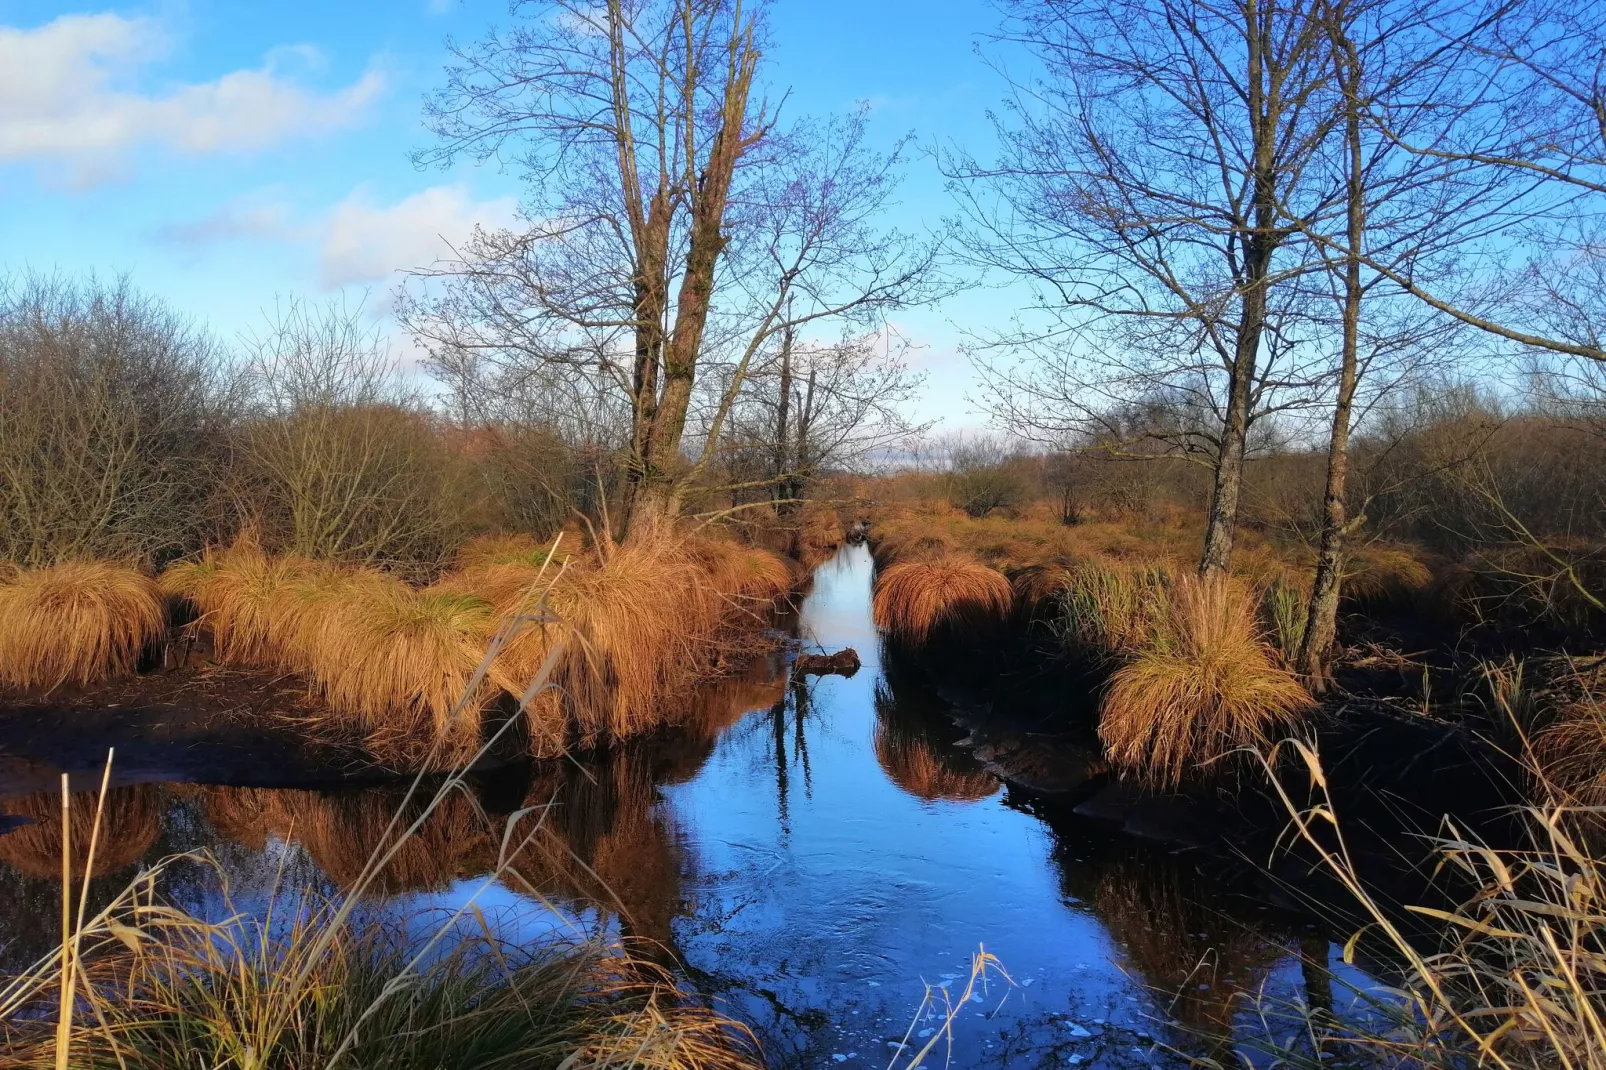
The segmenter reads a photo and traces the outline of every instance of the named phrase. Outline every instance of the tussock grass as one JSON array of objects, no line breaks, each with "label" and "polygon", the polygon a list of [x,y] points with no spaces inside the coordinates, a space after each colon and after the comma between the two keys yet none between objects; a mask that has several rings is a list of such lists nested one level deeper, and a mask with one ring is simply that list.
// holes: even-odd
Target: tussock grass
[{"label": "tussock grass", "polygon": [[1260,637],[1255,600],[1248,588],[1226,576],[1205,580],[1187,575],[1174,581],[1154,620],[1150,640],[1114,673],[1101,706],[1099,732],[1111,762],[1156,784],[1175,785],[1191,770],[1242,747],[1269,744],[1271,733],[1292,723],[1313,702],[1295,677],[1275,662]]},{"label": "tussock grass", "polygon": [[1137,651],[1151,640],[1156,622],[1163,613],[1172,581],[1169,571],[1158,565],[1108,563],[1094,560],[1085,562],[1071,571],[1061,602],[1061,610],[1056,629],[1063,644],[1103,657],[1122,657]]},{"label": "tussock grass", "polygon": [[715,539],[694,537],[686,540],[683,551],[689,559],[703,570],[714,590],[728,595],[760,602],[771,602],[788,592],[794,581],[792,570],[781,557],[763,549]]},{"label": "tussock grass", "polygon": [[636,540],[615,548],[592,567],[569,571],[555,584],[548,598],[571,644],[553,680],[567,698],[583,739],[625,736],[662,721],[664,706],[687,690],[708,666],[711,645],[724,614],[725,599],[671,536]]},{"label": "tussock grass", "polygon": [[[532,753],[545,757],[560,755],[574,738],[589,742],[626,736],[689,712],[687,700],[696,683],[720,675],[736,634],[766,622],[762,611],[793,585],[790,568],[773,553],[711,538],[689,537],[667,530],[584,554],[558,552],[521,537],[484,538],[463,550],[460,568],[421,590],[386,572],[266,556],[248,534],[228,548],[171,569],[163,579],[169,590],[194,602],[223,659],[302,673],[333,714],[358,728],[376,753],[407,765],[439,738],[452,742],[438,757],[452,763],[475,747],[484,710],[502,692],[521,697],[559,643],[564,647],[546,688],[523,705]],[[499,646],[480,687],[465,692],[495,637]]]},{"label": "tussock grass", "polygon": [[215,656],[228,663],[247,665],[270,665],[291,670],[302,668],[287,659],[280,638],[297,622],[285,619],[288,607],[285,595],[291,585],[329,571],[332,567],[294,556],[267,555],[251,531],[245,531],[227,549],[208,549],[200,560],[176,563],[163,572],[160,585],[168,594],[187,599],[200,614],[197,623],[211,634]]},{"label": "tussock grass", "polygon": [[[1532,759],[1543,788],[1580,808],[1606,807],[1606,669],[1599,663],[1589,667],[1574,666],[1569,679],[1563,680],[1563,698],[1534,739]],[[1508,711],[1521,704],[1513,701],[1512,691],[1520,690],[1520,675],[1510,689],[1497,693],[1497,699]],[[1596,826],[1606,826],[1606,810],[1594,817]]]},{"label": "tussock grass", "polygon": [[331,707],[361,721],[370,731],[370,745],[424,738],[446,737],[471,752],[478,744],[479,715],[493,695],[488,686],[471,691],[470,681],[485,654],[495,623],[490,603],[473,596],[434,591],[417,591],[399,583],[389,588],[376,587],[351,604],[337,609],[338,626],[327,629],[312,650],[308,670]]},{"label": "tussock grass", "polygon": [[[321,901],[305,890],[263,920],[225,908],[226,922],[210,924],[154,896],[151,882],[140,880],[74,933],[71,959],[79,1007],[60,1035],[50,1016],[63,955],[57,954],[0,990],[0,1063],[20,1067],[57,1067],[58,1037],[70,1047],[70,1065],[158,1070],[191,1065],[287,1070],[335,1065],[430,1070],[446,1066],[676,1070],[749,1070],[760,1065],[748,1031],[696,1003],[668,972],[602,940],[548,940],[532,947],[508,943],[487,927],[459,926],[430,940],[428,955],[400,929],[353,922],[340,899]],[[193,864],[213,865],[209,858],[185,856]]]},{"label": "tussock grass", "polygon": [[1355,604],[1373,609],[1388,608],[1409,608],[1416,604],[1433,583],[1434,575],[1428,566],[1407,550],[1375,545],[1358,549],[1347,562],[1342,585],[1343,596]]},{"label": "tussock grass", "polygon": [[968,638],[994,630],[1009,619],[1013,595],[1009,581],[1002,573],[975,560],[957,554],[920,559],[899,561],[878,572],[874,583],[873,614],[878,627],[895,640],[912,646],[924,645],[940,632]]},{"label": "tussock grass", "polygon": [[1073,581],[1073,570],[1071,566],[1060,563],[1027,566],[1015,569],[1008,573],[1014,606],[1018,617],[1025,623],[1054,620],[1059,617],[1066,592]]},{"label": "tussock grass", "polygon": [[[743,1070],[760,1065],[748,1031],[695,1002],[669,972],[637,959],[621,945],[553,938],[531,947],[500,940],[476,902],[488,887],[517,877],[513,865],[542,829],[551,808],[521,809],[506,823],[487,873],[456,908],[429,919],[420,935],[410,921],[391,928],[359,914],[360,904],[437,814],[444,814],[447,846],[461,834],[472,843],[485,843],[446,806],[467,799],[464,775],[470,759],[428,793],[416,776],[344,893],[328,900],[305,888],[281,905],[277,882],[267,908],[257,915],[233,909],[221,871],[223,922],[211,924],[156,896],[161,872],[174,863],[216,865],[203,853],[158,862],[92,917],[86,916],[87,882],[73,921],[74,882],[69,871],[61,886],[62,940],[58,948],[0,986],[0,1066],[162,1068],[192,1065],[282,1070],[343,1065],[425,1070],[456,1066],[661,1068],[665,1070]],[[87,872],[95,869],[111,770],[110,753],[88,840]],[[345,838],[353,825],[343,815],[321,823],[326,834]],[[236,801],[225,808],[225,821],[255,827]],[[438,837],[413,855],[439,863]],[[596,807],[575,807],[578,822],[603,820]],[[610,820],[609,835],[641,823]],[[632,842],[617,853],[626,861],[640,857]]]},{"label": "tussock grass", "polygon": [[21,689],[52,690],[64,684],[89,684],[134,671],[144,648],[161,636],[166,624],[166,603],[156,583],[135,569],[104,562],[72,562],[30,570],[20,570],[0,579],[0,684]]},{"label": "tussock grass", "polygon": [[806,569],[811,569],[829,559],[845,541],[844,524],[834,509],[808,501],[802,508],[790,549]]},{"label": "tussock grass", "polygon": [[512,533],[482,535],[468,541],[458,551],[455,557],[455,569],[460,572],[500,565],[523,565],[538,568],[550,560],[561,561],[570,557],[571,553],[560,544],[554,549],[553,540],[539,541],[529,534]]}]

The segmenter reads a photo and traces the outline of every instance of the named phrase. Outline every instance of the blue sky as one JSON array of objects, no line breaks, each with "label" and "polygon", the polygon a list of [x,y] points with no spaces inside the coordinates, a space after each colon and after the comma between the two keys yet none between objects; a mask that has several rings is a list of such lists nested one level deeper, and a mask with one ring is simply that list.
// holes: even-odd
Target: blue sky
[{"label": "blue sky", "polygon": [[[406,154],[429,140],[420,122],[422,96],[440,82],[446,36],[470,41],[508,18],[505,0],[289,0],[266,4],[194,0],[111,7],[0,0],[0,267],[122,273],[228,336],[250,329],[277,297],[370,296],[379,310],[402,269],[434,259],[442,237],[461,237],[476,223],[510,222],[520,190],[512,176],[468,165],[448,172],[414,170]],[[1002,94],[995,77],[973,54],[973,42],[996,21],[987,0],[777,0],[769,80],[789,90],[788,107],[798,114],[828,114],[870,102],[873,136],[887,144],[912,131],[923,146],[955,141],[983,148],[992,141],[984,113]],[[979,289],[898,319],[931,376],[923,411],[953,427],[980,423],[965,401],[972,372],[956,350],[959,328],[1002,319],[1010,313],[1006,292]],[[936,223],[951,209],[935,166],[923,152],[911,159],[895,223],[908,229]]]}]

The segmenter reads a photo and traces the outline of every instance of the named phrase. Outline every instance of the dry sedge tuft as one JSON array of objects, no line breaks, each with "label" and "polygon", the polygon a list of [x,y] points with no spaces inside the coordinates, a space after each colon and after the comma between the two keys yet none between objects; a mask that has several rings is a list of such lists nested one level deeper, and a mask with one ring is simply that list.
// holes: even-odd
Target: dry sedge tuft
[{"label": "dry sedge tuft", "polygon": [[373,587],[339,610],[339,627],[328,629],[313,651],[308,669],[332,708],[358,718],[373,732],[409,736],[444,735],[470,749],[478,738],[479,713],[490,696],[486,689],[463,700],[476,667],[483,658],[494,625],[491,605],[473,596],[431,591],[416,591],[397,581],[391,588]]},{"label": "dry sedge tuft", "polygon": [[1072,572],[1069,567],[1059,564],[1041,564],[1015,569],[1009,575],[1013,599],[1017,615],[1024,623],[1052,619],[1060,614],[1062,601],[1072,581]]},{"label": "dry sedge tuft", "polygon": [[143,648],[161,635],[166,623],[166,602],[157,584],[135,569],[102,562],[75,562],[15,573],[0,588],[0,684],[23,689],[53,689],[64,684],[88,684],[134,671]]},{"label": "dry sedge tuft", "polygon": [[1266,745],[1273,728],[1287,724],[1312,701],[1293,674],[1279,666],[1259,636],[1255,598],[1240,582],[1224,577],[1201,579],[1190,576],[1177,580],[1159,606],[1149,642],[1113,675],[1101,709],[1099,733],[1112,762],[1157,784],[1178,784],[1189,769],[1242,747]]},{"label": "dry sedge tuft", "polygon": [[1435,577],[1429,567],[1407,551],[1374,546],[1357,551],[1349,563],[1344,576],[1342,590],[1345,597],[1360,604],[1377,608],[1393,606],[1406,607],[1430,587]]},{"label": "dry sedge tuft", "polygon": [[708,663],[712,642],[727,603],[700,568],[689,560],[672,539],[638,539],[617,548],[590,568],[568,570],[553,586],[548,601],[571,641],[553,681],[564,690],[583,738],[623,737],[663,719],[667,702],[688,689]]},{"label": "dry sedge tuft", "polygon": [[496,534],[480,536],[467,542],[456,554],[456,568],[460,572],[500,565],[519,565],[541,567],[551,555],[556,562],[569,556],[568,550],[560,548],[554,553],[552,540],[540,541],[527,534]]},{"label": "dry sedge tuft", "polygon": [[[248,535],[226,551],[209,553],[201,562],[175,566],[164,579],[169,589],[190,599],[202,613],[199,625],[212,629],[219,654],[230,660],[275,666],[306,675],[334,713],[357,721],[374,749],[409,762],[422,741],[448,736],[447,761],[473,745],[483,708],[499,690],[521,696],[559,640],[566,646],[549,679],[552,686],[525,708],[532,749],[542,757],[560,754],[575,728],[582,739],[618,738],[672,718],[699,679],[718,673],[721,650],[734,626],[759,620],[758,610],[791,587],[791,572],[776,555],[732,543],[681,537],[667,531],[597,553],[546,561],[550,550],[520,536],[480,540],[462,553],[461,568],[421,591],[383,572],[268,557]],[[454,717],[453,710],[498,632],[511,635],[488,670],[487,682]]]},{"label": "dry sedge tuft", "polygon": [[786,593],[793,584],[793,574],[783,558],[766,550],[709,538],[691,538],[684,544],[683,551],[689,559],[703,570],[712,589],[722,594],[757,602],[770,602]]},{"label": "dry sedge tuft", "polygon": [[215,652],[221,660],[237,664],[273,666],[294,670],[302,667],[288,662],[276,637],[287,627],[285,593],[289,585],[327,571],[329,567],[298,557],[276,557],[266,554],[250,534],[245,533],[225,550],[208,550],[200,561],[176,563],[165,571],[160,580],[167,593],[187,599],[201,614],[198,623],[211,632]]},{"label": "dry sedge tuft", "polygon": [[1061,601],[1060,637],[1066,644],[1100,656],[1121,656],[1142,648],[1150,640],[1156,618],[1160,615],[1172,580],[1164,566],[1113,564],[1089,561],[1073,570]]},{"label": "dry sedge tuft", "polygon": [[[1606,807],[1606,669],[1598,662],[1590,667],[1574,666],[1574,671],[1564,678],[1561,692],[1565,696],[1549,721],[1534,739],[1533,762],[1540,777],[1542,789],[1574,806],[1585,808]],[[1606,824],[1606,813],[1592,814],[1594,824]]]},{"label": "dry sedge tuft", "polygon": [[972,635],[991,631],[1008,619],[1013,599],[1009,581],[999,572],[975,560],[956,555],[898,562],[877,573],[872,607],[877,625],[898,642],[920,646],[942,631]]}]

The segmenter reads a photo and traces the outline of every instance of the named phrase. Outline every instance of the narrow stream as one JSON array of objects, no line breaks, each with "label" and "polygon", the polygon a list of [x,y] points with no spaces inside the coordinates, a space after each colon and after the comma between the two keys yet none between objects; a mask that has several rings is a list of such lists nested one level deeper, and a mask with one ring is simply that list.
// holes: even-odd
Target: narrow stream
[{"label": "narrow stream", "polygon": [[[868,605],[872,564],[866,547],[852,546],[822,567],[800,613],[801,637],[829,651],[851,645],[865,662],[857,675],[795,682],[764,672],[717,689],[706,718],[690,730],[606,755],[477,780],[474,799],[451,799],[387,872],[381,914],[400,917],[475,901],[505,931],[525,940],[560,926],[605,926],[650,941],[721,1009],[752,1024],[772,1066],[887,1066],[907,1032],[921,1045],[939,1023],[931,1011],[915,1021],[928,985],[959,993],[978,947],[998,957],[1009,978],[993,975],[957,1018],[951,1066],[1127,1066],[1181,1063],[1165,1046],[1202,1047],[1188,1035],[1256,1028],[1234,997],[1258,991],[1289,1001],[1307,994],[1298,954],[1327,956],[1337,977],[1361,982],[1304,923],[1213,886],[1187,857],[1125,840],[1002,785],[953,744],[959,735],[933,696],[885,676]],[[168,893],[201,914],[225,914],[220,869],[234,909],[262,910],[279,886],[337,889],[354,878],[403,789],[322,792],[145,782],[120,785],[112,803],[109,859],[119,870],[95,882],[97,897],[128,881],[136,864],[205,846],[221,865],[179,865],[168,874]],[[50,865],[19,833],[0,835],[0,968],[15,969],[50,945],[59,894]],[[517,878],[487,883],[506,814],[541,806],[548,823]],[[31,814],[37,806],[6,775],[28,757],[0,753],[0,812]]]}]

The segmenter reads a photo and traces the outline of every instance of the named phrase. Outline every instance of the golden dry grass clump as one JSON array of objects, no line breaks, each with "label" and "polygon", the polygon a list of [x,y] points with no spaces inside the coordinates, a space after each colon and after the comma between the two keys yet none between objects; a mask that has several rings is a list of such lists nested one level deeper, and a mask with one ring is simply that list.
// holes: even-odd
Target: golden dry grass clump
[{"label": "golden dry grass clump", "polygon": [[388,588],[375,587],[350,604],[333,611],[338,621],[311,650],[309,671],[329,706],[361,721],[374,735],[413,738],[430,735],[446,738],[471,753],[478,743],[479,714],[493,695],[489,686],[469,694],[469,684],[485,654],[495,623],[490,603],[474,596],[410,588],[399,582]]},{"label": "golden dry grass clump", "polygon": [[286,661],[281,639],[296,622],[286,618],[294,612],[285,596],[290,585],[332,570],[306,558],[271,556],[264,551],[252,533],[244,531],[231,546],[220,550],[208,549],[200,560],[175,563],[161,575],[161,586],[168,594],[188,600],[200,614],[198,622],[211,635],[216,656],[226,662],[247,665],[273,665],[294,671],[303,667]]},{"label": "golden dry grass clump", "polygon": [[713,589],[721,594],[755,603],[769,603],[787,593],[794,583],[793,573],[785,559],[764,549],[711,538],[694,537],[686,540],[683,550],[687,557],[704,571]]},{"label": "golden dry grass clump", "polygon": [[158,639],[166,626],[166,602],[158,585],[138,570],[105,562],[72,562],[37,569],[17,571],[0,584],[0,684],[16,688],[50,690],[65,684],[89,684],[134,671],[144,647]]},{"label": "golden dry grass clump", "polygon": [[1261,639],[1254,595],[1237,581],[1223,576],[1206,579],[1189,576],[1177,579],[1159,604],[1150,640],[1114,673],[1101,707],[1099,733],[1111,762],[1157,784],[1175,785],[1192,769],[1242,747],[1268,744],[1271,731],[1290,722],[1313,701],[1294,675],[1279,665]]},{"label": "golden dry grass clump", "polygon": [[1433,585],[1434,577],[1428,566],[1406,550],[1380,546],[1371,546],[1359,550],[1351,557],[1344,574],[1342,592],[1345,597],[1364,606],[1374,607],[1389,606],[1408,607]]},{"label": "golden dry grass clump", "polygon": [[[159,786],[144,784],[110,789],[105,801],[91,876],[103,876],[124,870],[138,862],[155,842],[161,830],[165,803]],[[0,836],[0,859],[30,878],[61,881],[63,819],[59,792],[42,792],[22,797],[0,799],[0,814],[31,819],[29,823]],[[71,794],[69,850],[74,881],[84,879],[98,801],[98,791],[82,791]]]},{"label": "golden dry grass clump", "polygon": [[955,554],[940,556],[898,562],[878,571],[874,584],[873,613],[877,626],[895,640],[912,646],[924,645],[941,632],[964,637],[991,632],[1009,619],[1013,595],[1009,581],[1003,574],[975,560]]},{"label": "golden dry grass clump", "polygon": [[588,568],[567,570],[553,586],[547,598],[569,645],[553,681],[564,693],[583,739],[625,736],[663,720],[667,705],[707,671],[716,633],[725,616],[726,598],[672,538],[637,539],[613,549]]},{"label": "golden dry grass clump", "polygon": [[1062,642],[1096,655],[1122,657],[1144,647],[1152,638],[1156,619],[1161,615],[1172,583],[1170,571],[1160,564],[1131,564],[1089,560],[1071,570],[1060,603],[1059,633]]},{"label": "golden dry grass clump", "polygon": [[[587,741],[621,737],[673,718],[698,680],[718,675],[736,629],[766,621],[761,611],[792,586],[792,573],[777,555],[740,544],[664,531],[584,554],[559,552],[520,535],[481,539],[463,550],[456,570],[423,590],[387,573],[267,556],[249,535],[197,562],[175,566],[164,578],[169,590],[194,603],[222,658],[302,673],[333,713],[354,723],[378,753],[413,764],[431,743],[445,742],[439,759],[453,762],[477,747],[483,710],[501,691],[521,697],[560,642],[547,690],[525,707],[532,751],[540,756],[560,755],[574,736]],[[473,677],[499,635],[502,641],[484,684],[464,700]]]},{"label": "golden dry grass clump", "polygon": [[1072,569],[1064,563],[1030,565],[1010,570],[1009,577],[1016,614],[1024,622],[1029,623],[1054,619],[1059,615],[1065,594],[1072,581]]},{"label": "golden dry grass clump", "polygon": [[[1532,762],[1542,790],[1558,796],[1570,805],[1587,808],[1606,806],[1606,661],[1595,659],[1590,663],[1573,663],[1572,670],[1561,680],[1555,710],[1533,740]],[[1606,816],[1594,815],[1593,825],[1606,825]]]}]

